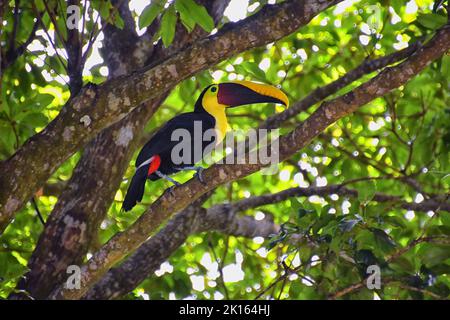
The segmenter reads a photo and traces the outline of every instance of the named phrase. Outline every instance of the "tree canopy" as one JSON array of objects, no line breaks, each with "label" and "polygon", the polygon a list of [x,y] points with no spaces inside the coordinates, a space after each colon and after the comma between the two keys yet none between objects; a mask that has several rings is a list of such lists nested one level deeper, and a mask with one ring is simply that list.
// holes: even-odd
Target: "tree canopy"
[{"label": "tree canopy", "polygon": [[[0,161],[0,298],[24,299],[447,299],[450,294],[450,17],[448,1],[434,0],[332,0],[194,0],[110,1],[2,0],[0,4],[1,46]],[[227,110],[231,130],[279,129],[279,161],[276,174],[263,174],[263,164],[213,164],[204,170],[205,185],[184,171],[173,177],[184,184],[165,193],[170,184],[163,180],[147,183],[144,199],[130,212],[120,211],[139,150],[157,129],[175,115],[192,110],[199,94],[209,84],[234,80],[248,80],[275,85],[288,95],[291,105],[287,110],[269,103]],[[80,266],[80,288],[67,288],[68,266]]]}]

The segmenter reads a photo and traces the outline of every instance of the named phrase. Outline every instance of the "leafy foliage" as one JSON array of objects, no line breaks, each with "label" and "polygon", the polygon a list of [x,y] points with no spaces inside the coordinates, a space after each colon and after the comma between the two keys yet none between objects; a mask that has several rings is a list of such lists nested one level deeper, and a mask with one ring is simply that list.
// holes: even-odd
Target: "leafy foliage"
[{"label": "leafy foliage", "polygon": [[214,22],[212,18],[204,7],[198,4],[193,0],[177,0],[172,3],[168,3],[163,0],[156,1],[152,1],[143,11],[139,17],[139,28],[142,29],[151,25],[160,14],[162,14],[161,24],[158,35],[160,35],[165,47],[168,47],[172,42],[174,38],[177,19],[177,14],[179,17],[181,22],[187,30],[188,32],[192,32],[196,25],[208,32],[212,31],[214,27]]}]

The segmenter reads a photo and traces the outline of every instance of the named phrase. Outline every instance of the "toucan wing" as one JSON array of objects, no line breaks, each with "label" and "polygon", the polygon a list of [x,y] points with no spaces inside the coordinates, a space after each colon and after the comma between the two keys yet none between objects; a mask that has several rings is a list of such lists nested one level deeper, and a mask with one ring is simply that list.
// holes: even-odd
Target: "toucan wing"
[{"label": "toucan wing", "polygon": [[138,167],[144,162],[151,158],[152,156],[161,154],[171,150],[179,141],[172,141],[172,133],[178,129],[184,129],[190,132],[193,139],[194,137],[194,126],[196,121],[202,121],[202,131],[212,128],[214,128],[215,122],[214,118],[210,115],[206,113],[191,112],[178,115],[170,120],[161,128],[152,137],[144,146],[140,152],[136,160],[136,167]]}]

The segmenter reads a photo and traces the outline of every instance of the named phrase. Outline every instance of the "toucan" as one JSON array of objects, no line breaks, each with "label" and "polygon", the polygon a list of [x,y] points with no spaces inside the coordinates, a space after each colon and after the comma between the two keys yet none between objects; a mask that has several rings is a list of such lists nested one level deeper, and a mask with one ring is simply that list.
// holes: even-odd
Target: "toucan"
[{"label": "toucan", "polygon": [[[203,158],[205,148],[212,143],[218,144],[224,137],[228,128],[228,124],[225,110],[228,108],[257,103],[273,103],[282,104],[287,107],[289,103],[287,96],[278,88],[265,84],[248,81],[233,81],[224,83],[209,85],[202,91],[195,104],[194,111],[178,115],[171,119],[152,136],[139,153],[135,163],[136,171],[129,185],[122,207],[126,211],[131,210],[143,197],[145,184],[147,179],[154,181],[162,178],[170,181],[175,185],[180,185],[168,175],[184,170],[195,170],[198,177],[202,183],[201,168],[194,165]],[[183,129],[192,134],[191,139],[195,138],[194,131],[199,124],[203,133],[212,128],[216,135],[209,141],[202,141],[200,150],[194,147],[195,141],[190,141],[193,147],[188,161],[181,163],[172,161],[172,150],[179,141],[173,138],[173,133],[178,129]]]}]

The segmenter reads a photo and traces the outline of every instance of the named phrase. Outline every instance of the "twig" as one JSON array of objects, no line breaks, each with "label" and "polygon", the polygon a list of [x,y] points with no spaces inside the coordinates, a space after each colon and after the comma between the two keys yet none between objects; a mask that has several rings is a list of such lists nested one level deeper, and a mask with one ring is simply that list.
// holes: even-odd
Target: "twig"
[{"label": "twig", "polygon": [[43,225],[45,226],[45,222],[42,216],[37,203],[34,196],[33,198],[32,196],[31,201],[31,202],[35,210],[38,217],[42,224]]},{"label": "twig", "polygon": [[208,237],[208,245],[210,248],[213,254],[214,259],[217,263],[218,265],[218,269],[220,277],[220,282],[224,290],[225,296],[226,299],[229,300],[229,295],[228,290],[225,283],[224,279],[223,270],[223,261],[220,261],[217,256],[213,245],[212,246],[211,238],[211,234],[209,234]]},{"label": "twig", "polygon": [[[436,299],[443,300],[447,300],[447,298],[443,297],[428,290],[415,287],[401,283],[399,283],[398,286],[403,289],[409,290],[422,293],[422,294],[429,295],[434,298]],[[395,282],[391,282],[390,284],[395,284]]]},{"label": "twig", "polygon": [[64,69],[68,72],[68,69],[66,65],[61,57],[58,52],[58,48],[57,48],[48,31],[37,9],[36,5],[34,1],[32,1],[32,8],[35,13],[37,17],[37,20],[40,22],[41,26],[45,33],[48,39],[54,50],[57,57]]},{"label": "twig", "polygon": [[15,2],[13,14],[14,19],[13,23],[13,27],[12,34],[10,40],[10,50],[13,52],[15,49],[15,42],[17,34],[18,25],[19,23],[19,19],[20,15],[19,14],[19,10],[20,0],[15,0]]},{"label": "twig", "polygon": [[37,20],[34,24],[30,33],[26,41],[16,48],[10,47],[6,54],[6,59],[2,59],[1,65],[1,69],[4,70],[10,65],[19,57],[23,54],[30,43],[34,40],[35,36],[37,30],[39,25],[39,21]]},{"label": "twig", "polygon": [[352,292],[361,288],[366,284],[366,279],[363,280],[350,286],[336,292],[328,297],[328,300],[334,300]]},{"label": "twig", "polygon": [[[66,47],[66,39],[64,39],[62,34],[60,30],[57,22],[54,16],[54,12],[51,11],[49,7],[47,1],[48,0],[43,0],[44,5],[48,15],[49,15],[50,19],[52,22],[54,26],[55,32],[61,42],[61,45],[62,43],[63,47]],[[56,52],[56,47],[55,50]]]},{"label": "twig", "polygon": [[278,127],[281,123],[307,109],[311,106],[333,94],[364,75],[383,68],[389,65],[404,59],[413,54],[422,45],[419,41],[407,48],[393,53],[387,56],[372,60],[366,60],[356,68],[350,71],[345,75],[329,84],[316,89],[303,99],[288,109],[277,115],[269,117],[260,127],[269,129]]}]

